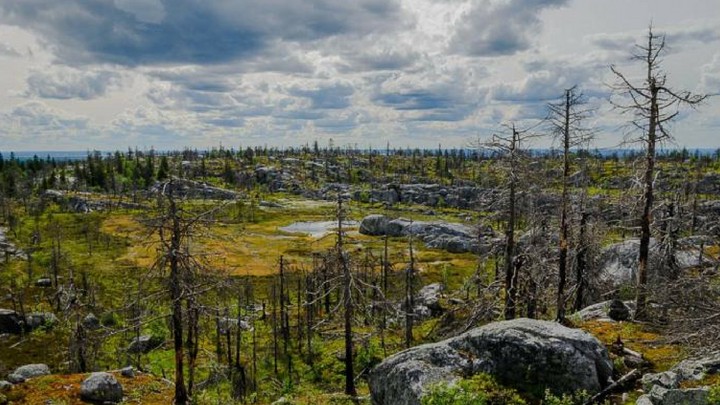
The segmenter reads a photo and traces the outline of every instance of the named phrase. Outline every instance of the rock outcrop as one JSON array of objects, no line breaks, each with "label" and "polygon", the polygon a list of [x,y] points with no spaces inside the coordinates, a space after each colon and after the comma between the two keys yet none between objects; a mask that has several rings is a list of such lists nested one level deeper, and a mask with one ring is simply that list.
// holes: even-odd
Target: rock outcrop
[{"label": "rock outcrop", "polygon": [[709,404],[709,387],[681,388],[681,382],[686,381],[701,381],[707,374],[720,374],[720,352],[701,358],[684,360],[669,370],[661,373],[644,374],[641,381],[646,394],[637,399],[636,405],[680,405],[684,404],[703,405]]},{"label": "rock outcrop", "polygon": [[483,230],[483,240],[487,242],[481,245],[478,241],[478,231],[473,227],[464,224],[436,221],[412,221],[404,218],[390,219],[382,215],[373,214],[365,217],[361,222],[359,228],[360,233],[374,236],[387,235],[392,237],[407,236],[411,235],[422,240],[428,248],[442,249],[454,253],[461,253],[470,252],[477,253],[486,252],[491,249],[492,243],[489,239],[493,234],[491,229]]},{"label": "rock outcrop", "polygon": [[556,393],[564,393],[585,390],[591,393],[599,392],[607,384],[613,369],[606,349],[596,338],[580,330],[568,328],[553,322],[527,319],[517,319],[489,324],[441,342],[418,346],[401,352],[389,357],[371,371],[369,378],[372,400],[374,405],[417,405],[428,388],[439,383],[451,383],[463,377],[483,372],[493,375],[500,383],[522,390],[533,392],[547,388]]}]

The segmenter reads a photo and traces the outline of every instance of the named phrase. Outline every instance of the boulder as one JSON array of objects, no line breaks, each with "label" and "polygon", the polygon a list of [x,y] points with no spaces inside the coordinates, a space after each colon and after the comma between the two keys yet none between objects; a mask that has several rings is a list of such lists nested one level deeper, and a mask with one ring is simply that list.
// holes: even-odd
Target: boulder
[{"label": "boulder", "polygon": [[[572,315],[582,321],[597,320],[606,320],[608,321],[613,320],[609,314],[613,300],[610,300],[590,305]],[[631,301],[620,301],[628,311],[628,319],[631,319],[634,315],[635,302]]]},{"label": "boulder", "polygon": [[11,334],[21,334],[23,326],[23,322],[21,316],[15,311],[7,309],[0,309],[0,334],[8,333]]},{"label": "boulder", "polygon": [[621,300],[615,299],[610,302],[609,308],[607,313],[609,318],[615,321],[625,321],[630,319],[630,310]]},{"label": "boulder", "polygon": [[422,313],[427,312],[422,308],[417,307],[423,307],[428,309],[431,316],[436,316],[442,313],[444,310],[440,304],[441,293],[444,289],[443,285],[439,283],[432,283],[421,288],[418,292],[415,298],[415,302],[416,306],[415,311],[417,313]]},{"label": "boulder", "polygon": [[35,281],[35,286],[38,287],[46,288],[52,286],[52,281],[50,278],[44,277],[45,278],[40,278]]},{"label": "boulder", "polygon": [[7,376],[7,379],[10,383],[14,384],[18,384],[22,383],[26,381],[26,379],[20,375],[13,373],[12,373]]},{"label": "boulder", "polygon": [[651,405],[684,405],[688,404],[697,405],[709,405],[708,396],[709,398],[709,388],[705,387],[682,389],[670,389],[664,388],[658,385],[659,386],[654,386],[648,395]]},{"label": "boulder", "polygon": [[94,330],[99,329],[101,325],[100,321],[95,314],[91,313],[89,313],[83,318],[82,323],[83,327],[90,330]]},{"label": "boulder", "polygon": [[142,335],[133,339],[128,347],[128,352],[133,353],[147,353],[159,347],[164,343],[164,339],[156,336],[146,335]]},{"label": "boulder", "polygon": [[28,364],[17,368],[11,375],[16,375],[21,377],[25,380],[31,378],[50,374],[50,368],[45,364]]},{"label": "boulder", "polygon": [[133,367],[132,366],[128,366],[123,368],[120,370],[122,376],[128,378],[134,378],[135,376],[135,371]]},{"label": "boulder", "polygon": [[361,220],[359,228],[359,232],[362,234],[374,236],[384,235],[387,231],[387,226],[389,221],[387,217],[383,215],[373,214],[365,217]]},{"label": "boulder", "polygon": [[36,313],[30,313],[26,315],[25,320],[26,326],[29,330],[33,330],[42,327],[51,328],[58,322],[58,318],[53,313],[47,312],[38,312]]},{"label": "boulder", "polygon": [[11,389],[13,385],[11,382],[3,380],[0,380],[0,392],[6,391]]},{"label": "boulder", "polygon": [[82,382],[80,393],[81,399],[88,401],[103,403],[116,403],[122,401],[123,395],[123,389],[121,385],[112,374],[105,372],[97,372],[92,374]]},{"label": "boulder", "polygon": [[442,342],[422,345],[401,352],[387,358],[370,372],[369,381],[373,404],[420,405],[422,395],[431,386],[438,383],[451,383],[460,378],[483,372],[493,375],[500,383],[525,391],[541,394],[546,388],[557,394],[568,393],[584,390],[592,394],[598,392],[607,385],[613,369],[607,350],[595,337],[583,331],[569,328],[553,322],[528,319],[517,319],[488,324]]}]

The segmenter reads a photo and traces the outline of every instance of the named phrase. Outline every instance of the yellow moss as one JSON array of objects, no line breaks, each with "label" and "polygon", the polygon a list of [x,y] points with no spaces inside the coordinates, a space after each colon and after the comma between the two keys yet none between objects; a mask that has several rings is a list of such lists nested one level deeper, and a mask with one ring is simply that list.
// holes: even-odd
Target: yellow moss
[{"label": "yellow moss", "polygon": [[579,324],[580,328],[587,331],[595,336],[603,343],[608,346],[612,345],[619,337],[626,347],[642,354],[644,358],[650,362],[656,371],[665,371],[684,358],[684,351],[682,347],[678,345],[672,345],[664,343],[661,335],[644,325],[638,324],[631,322],[623,322],[619,323],[602,321],[589,321]]}]

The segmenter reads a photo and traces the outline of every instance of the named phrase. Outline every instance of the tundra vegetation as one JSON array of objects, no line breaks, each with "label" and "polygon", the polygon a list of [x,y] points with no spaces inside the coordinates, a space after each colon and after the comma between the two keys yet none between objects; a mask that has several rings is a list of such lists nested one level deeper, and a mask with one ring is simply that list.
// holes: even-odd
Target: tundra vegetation
[{"label": "tundra vegetation", "polygon": [[[0,403],[78,403],[95,398],[93,387],[102,386],[106,401],[152,404],[296,403],[300,404],[381,403],[377,391],[390,396],[394,377],[378,375],[378,370],[398,371],[382,361],[407,348],[406,357],[430,348],[467,353],[463,345],[495,330],[478,327],[518,318],[556,321],[567,341],[599,340],[605,349],[611,376],[588,386],[595,391],[560,392],[544,385],[522,386],[509,381],[498,367],[476,375],[433,376],[438,383],[422,387],[416,404],[635,403],[643,388],[651,404],[661,392],[653,381],[678,377],[663,389],[701,396],[706,403],[718,402],[720,336],[720,151],[659,150],[679,106],[700,104],[704,97],[669,89],[659,66],[665,40],[650,31],[641,56],[648,76],[637,85],[613,68],[618,80],[617,107],[631,114],[642,148],[600,152],[590,142],[596,130],[587,126],[581,88],[558,89],[558,100],[548,106],[549,118],[525,129],[508,122],[497,134],[464,148],[362,150],[355,147],[323,147],[317,144],[284,148],[215,148],[208,150],[90,152],[85,159],[69,161],[40,156],[22,160],[4,151],[0,160],[0,379],[15,380],[0,388]],[[529,138],[556,137],[559,150],[530,150]],[[520,323],[522,332],[537,328],[541,340],[547,324]],[[46,364],[21,379],[19,366]],[[704,372],[686,376],[689,363]]]}]

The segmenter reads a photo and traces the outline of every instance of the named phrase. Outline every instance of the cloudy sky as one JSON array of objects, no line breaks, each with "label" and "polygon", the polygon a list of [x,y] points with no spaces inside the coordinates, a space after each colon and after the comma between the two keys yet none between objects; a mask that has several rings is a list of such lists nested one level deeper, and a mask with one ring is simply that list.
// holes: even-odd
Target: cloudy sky
[{"label": "cloudy sky", "polygon": [[[265,145],[279,146],[311,143],[384,147],[387,142],[396,147],[460,147],[491,134],[507,122],[531,124],[546,114],[546,104],[561,95],[564,89],[578,84],[597,113],[587,123],[599,129],[597,147],[613,147],[623,140],[626,119],[610,109],[611,64],[632,77],[641,77],[630,57],[634,43],[643,40],[651,20],[657,32],[666,33],[669,51],[663,64],[674,87],[711,94],[720,94],[720,0],[253,0],[1,0],[0,7],[0,150],[65,150],[196,147]],[[712,98],[697,110],[682,113],[672,128],[679,146],[720,148],[720,96]]]}]

